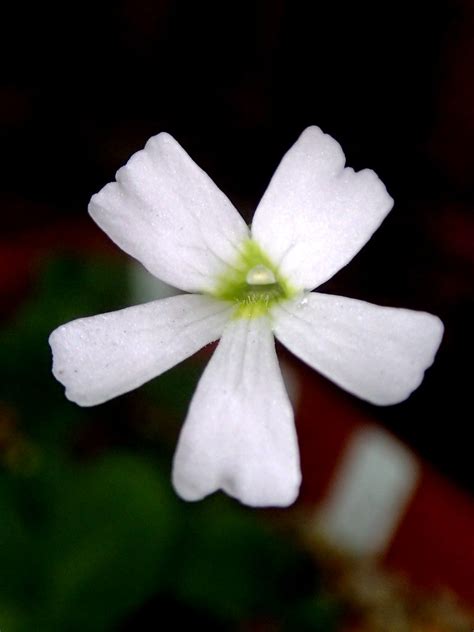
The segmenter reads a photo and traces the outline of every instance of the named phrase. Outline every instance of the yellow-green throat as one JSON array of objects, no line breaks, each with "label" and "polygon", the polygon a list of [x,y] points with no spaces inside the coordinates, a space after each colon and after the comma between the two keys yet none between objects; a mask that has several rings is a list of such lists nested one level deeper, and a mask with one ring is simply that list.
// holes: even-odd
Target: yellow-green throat
[{"label": "yellow-green throat", "polygon": [[291,298],[298,293],[291,285],[279,272],[277,268],[256,242],[250,239],[243,244],[238,257],[233,266],[228,269],[219,279],[215,290],[212,294],[217,298],[235,303],[234,318],[255,318],[267,314],[271,307],[280,302]]}]

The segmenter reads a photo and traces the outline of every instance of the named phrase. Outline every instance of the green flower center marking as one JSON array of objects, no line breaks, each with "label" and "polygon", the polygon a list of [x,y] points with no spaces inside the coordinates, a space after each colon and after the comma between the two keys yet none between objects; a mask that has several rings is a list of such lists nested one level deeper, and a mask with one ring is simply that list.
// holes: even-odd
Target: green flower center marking
[{"label": "green flower center marking", "polygon": [[279,272],[277,268],[269,258],[253,240],[249,239],[243,244],[239,256],[232,266],[218,280],[213,296],[222,300],[233,302],[236,306],[234,313],[234,318],[256,318],[264,315],[277,303],[295,296],[297,292]]}]

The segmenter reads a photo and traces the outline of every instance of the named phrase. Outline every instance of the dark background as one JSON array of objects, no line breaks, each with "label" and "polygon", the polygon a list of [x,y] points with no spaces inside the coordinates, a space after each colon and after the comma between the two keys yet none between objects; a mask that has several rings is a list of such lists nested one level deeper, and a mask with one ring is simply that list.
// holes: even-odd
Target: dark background
[{"label": "dark background", "polygon": [[351,265],[323,289],[381,303],[431,311],[445,320],[446,334],[437,360],[420,390],[405,404],[376,412],[381,421],[457,482],[472,489],[472,445],[469,441],[472,379],[468,350],[472,315],[470,311],[473,221],[474,119],[474,12],[472,2],[357,3],[268,1],[246,2],[204,2],[124,0],[117,2],[91,2],[19,6],[5,32],[4,75],[0,106],[3,141],[2,233],[7,241],[66,218],[84,217],[89,196],[103,186],[134,151],[142,147],[148,137],[162,130],[170,131],[249,219],[282,154],[308,124],[317,124],[340,141],[351,167],[375,169],[395,199],[395,207],[381,229]]},{"label": "dark background", "polygon": [[[344,424],[375,421],[398,436],[467,495],[431,476],[434,501],[408,535],[407,565],[420,566],[433,585],[432,604],[439,605],[437,588],[452,585],[467,595],[473,586],[456,571],[460,564],[469,575],[469,495],[474,490],[472,443],[472,279],[474,223],[474,3],[467,0],[432,2],[303,2],[293,1],[187,2],[176,0],[84,1],[80,3],[19,3],[2,11],[2,81],[0,89],[0,122],[2,138],[0,272],[0,628],[5,631],[127,631],[172,620],[174,628],[200,626],[207,630],[333,632],[353,614],[352,597],[324,574],[331,561],[300,540],[307,525],[302,512],[323,490],[313,488],[324,473],[323,463]],[[285,512],[253,511],[219,493],[198,504],[181,502],[170,485],[171,456],[193,391],[209,355],[208,349],[138,390],[98,407],[83,410],[67,401],[52,375],[48,335],[55,327],[76,317],[129,306],[129,259],[109,242],[86,214],[87,202],[152,134],[169,131],[227,194],[248,221],[282,155],[307,125],[318,125],[341,143],[350,167],[375,169],[395,200],[394,209],[361,253],[321,289],[381,304],[429,311],[442,317],[447,329],[438,355],[420,388],[404,403],[386,408],[374,407],[348,395],[291,359],[308,392],[296,418],[304,478],[300,502]],[[357,590],[373,592],[373,577],[366,586],[356,573]],[[390,596],[388,612],[398,605]],[[413,597],[407,584],[405,602]],[[388,616],[382,603],[383,627]]]}]

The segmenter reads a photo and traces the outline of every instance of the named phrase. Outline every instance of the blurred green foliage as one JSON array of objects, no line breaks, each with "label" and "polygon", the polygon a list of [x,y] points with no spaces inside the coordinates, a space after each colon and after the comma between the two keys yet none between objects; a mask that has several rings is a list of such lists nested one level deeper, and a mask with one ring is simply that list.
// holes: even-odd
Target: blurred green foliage
[{"label": "blurred green foliage", "polygon": [[126,270],[124,264],[98,260],[86,261],[60,259],[50,262],[28,301],[7,322],[0,336],[0,628],[1,632],[49,631],[73,632],[139,629],[147,623],[158,629],[167,616],[181,625],[202,624],[209,630],[242,629],[241,624],[256,621],[274,622],[278,630],[335,630],[338,608],[319,594],[317,571],[306,553],[272,527],[264,512],[252,511],[219,494],[198,504],[183,503],[172,491],[169,475],[174,442],[205,358],[190,360],[137,392],[93,409],[82,409],[67,401],[51,374],[48,335],[56,326],[74,318],[127,306]]}]

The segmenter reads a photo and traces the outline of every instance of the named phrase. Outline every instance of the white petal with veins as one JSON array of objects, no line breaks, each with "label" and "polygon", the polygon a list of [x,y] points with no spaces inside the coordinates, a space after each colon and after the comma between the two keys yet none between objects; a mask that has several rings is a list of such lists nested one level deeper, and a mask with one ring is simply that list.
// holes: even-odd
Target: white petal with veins
[{"label": "white petal with veins", "polygon": [[194,295],[181,295],[152,302],[101,315],[77,319],[56,329],[51,335],[49,340],[53,351],[53,374],[66,388],[66,397],[83,406],[91,406],[104,402],[139,386],[174,366],[220,336],[231,312],[227,304],[204,296]]},{"label": "white petal with veins", "polygon": [[280,273],[298,288],[310,290],[322,284],[350,261],[370,238],[392,207],[393,203],[383,184],[372,170],[365,169],[357,173],[351,168],[344,168],[345,158],[340,145],[317,127],[309,127],[303,132],[298,140],[282,159],[255,213],[252,225],[252,235],[279,269]]},{"label": "white petal with veins", "polygon": [[432,364],[442,338],[444,328],[439,318],[428,313],[398,308],[382,307],[358,300],[313,292],[301,299],[275,307],[273,328],[276,336],[288,349],[312,367],[349,392],[374,404],[383,405],[395,404],[404,400],[420,385],[426,369]]},{"label": "white petal with veins", "polygon": [[224,332],[220,342],[199,383],[179,440],[173,467],[173,482],[176,490],[185,500],[197,500],[219,489],[251,506],[287,506],[297,498],[301,478],[298,449],[292,410],[283,382],[275,352],[273,336],[266,316],[255,319],[241,319],[230,321]]},{"label": "white petal with veins", "polygon": [[256,211],[251,231],[228,199],[169,134],[154,135],[116,174],[116,179],[91,198],[89,213],[110,238],[160,280],[183,291],[204,293],[176,296],[106,314],[75,320],[56,329],[50,336],[54,375],[66,388],[66,397],[84,407],[99,404],[135,388],[177,364],[207,344],[223,336],[198,385],[178,442],[173,467],[173,485],[185,500],[197,500],[220,489],[250,506],[288,506],[297,498],[301,477],[297,440],[292,411],[275,352],[274,334],[297,356],[348,391],[373,403],[384,405],[401,402],[421,383],[424,371],[432,363],[443,334],[442,321],[428,313],[375,306],[358,300],[305,292],[319,286],[349,262],[374,233],[394,203],[374,171],[344,168],[345,157],[338,143],[316,127],[308,127],[284,157]]},{"label": "white petal with veins", "polygon": [[101,191],[93,196],[89,205],[89,212],[98,225],[126,252],[140,261],[151,273],[171,285],[190,292],[213,291],[217,277],[237,258],[239,245],[248,237],[248,229],[244,221],[228,199],[170,135],[162,133],[149,139],[144,149],[135,153],[116,175],[117,182],[107,184]]}]

